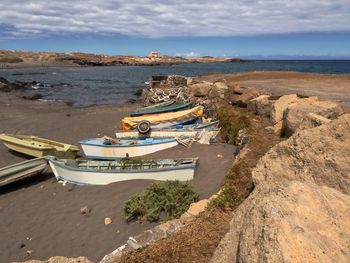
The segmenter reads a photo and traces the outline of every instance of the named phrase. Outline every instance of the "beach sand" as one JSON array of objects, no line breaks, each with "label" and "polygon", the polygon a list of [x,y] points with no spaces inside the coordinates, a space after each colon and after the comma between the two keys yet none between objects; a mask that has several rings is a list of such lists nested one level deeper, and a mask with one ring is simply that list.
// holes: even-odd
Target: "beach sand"
[{"label": "beach sand", "polygon": [[[152,181],[137,180],[117,183],[106,186],[73,186],[69,183],[65,186],[58,183],[50,171],[42,175],[0,189],[0,262],[22,261],[32,259],[46,259],[52,256],[63,256],[72,257],[85,256],[96,263],[106,254],[125,243],[128,237],[136,235],[156,225],[149,223],[133,223],[127,224],[122,217],[123,204],[133,194],[142,190],[149,185]],[[90,137],[106,135],[113,137],[114,130],[118,127],[122,117],[127,115],[139,105],[133,104],[118,106],[98,106],[86,108],[74,108],[64,104],[39,101],[28,101],[17,98],[14,93],[0,93],[0,133],[13,133],[37,135],[46,138],[78,145],[79,140]],[[212,145],[193,145],[189,150],[183,146],[179,146],[151,155],[158,158],[187,157],[199,157],[199,165],[192,183],[196,191],[200,194],[200,198],[207,198],[218,191],[226,173],[231,166],[233,158],[234,146],[222,144]],[[0,167],[25,160],[24,156],[11,153],[0,143]],[[80,212],[80,207],[88,206],[92,212],[84,216]],[[109,225],[104,225],[104,219],[107,215],[113,222]],[[224,158],[217,158],[218,153]]]}]

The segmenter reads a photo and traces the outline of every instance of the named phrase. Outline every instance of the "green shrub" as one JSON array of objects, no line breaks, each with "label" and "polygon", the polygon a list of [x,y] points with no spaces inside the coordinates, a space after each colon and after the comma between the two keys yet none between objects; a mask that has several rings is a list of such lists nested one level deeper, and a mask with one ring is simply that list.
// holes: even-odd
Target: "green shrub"
[{"label": "green shrub", "polygon": [[309,96],[297,93],[298,94],[296,94],[298,98],[309,98]]},{"label": "green shrub", "polygon": [[217,115],[220,122],[221,128],[221,133],[223,138],[226,143],[234,144],[236,138],[238,134],[239,130],[246,129],[248,129],[249,125],[249,121],[247,117],[242,114],[234,113],[231,109],[227,108],[223,108],[218,110]]},{"label": "green shrub", "polygon": [[191,203],[198,201],[199,195],[193,191],[192,186],[187,183],[176,181],[167,181],[163,182],[155,182],[143,191],[132,196],[125,204],[123,212],[126,220],[130,221],[134,220],[155,222],[160,220],[164,220],[164,221],[180,217],[189,207]]}]

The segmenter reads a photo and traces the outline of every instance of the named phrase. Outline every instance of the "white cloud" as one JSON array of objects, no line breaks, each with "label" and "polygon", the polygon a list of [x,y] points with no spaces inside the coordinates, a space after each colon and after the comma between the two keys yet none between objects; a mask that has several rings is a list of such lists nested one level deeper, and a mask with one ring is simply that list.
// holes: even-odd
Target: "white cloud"
[{"label": "white cloud", "polygon": [[[127,1],[121,0],[63,0],[59,1],[47,0],[33,0],[29,1],[17,0],[0,0],[0,24],[10,25],[14,27],[12,32],[13,36],[34,36],[42,34],[67,32],[80,33],[91,32],[109,34],[122,34],[132,36],[161,37],[166,36],[233,36],[316,31],[350,31],[350,4],[348,0],[219,0],[214,2],[206,0],[201,1],[187,0],[131,0]],[[2,33],[0,26],[0,38]]]},{"label": "white cloud", "polygon": [[200,57],[201,55],[200,53],[196,52],[192,52],[194,51],[187,53],[176,53],[175,56],[187,58],[193,58]]}]

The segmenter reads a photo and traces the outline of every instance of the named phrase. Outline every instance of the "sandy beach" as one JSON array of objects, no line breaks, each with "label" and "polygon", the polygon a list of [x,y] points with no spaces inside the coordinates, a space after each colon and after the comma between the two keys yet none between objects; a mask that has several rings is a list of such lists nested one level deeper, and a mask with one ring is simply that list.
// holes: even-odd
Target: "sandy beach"
[{"label": "sandy beach", "polygon": [[[57,255],[71,257],[85,256],[96,263],[105,255],[124,243],[131,236],[138,234],[154,225],[150,223],[133,223],[127,224],[122,217],[123,204],[131,195],[144,189],[152,181],[131,181],[113,184],[106,186],[75,187],[69,184],[63,186],[58,183],[50,171],[46,174],[5,187],[0,190],[0,216],[1,220],[0,229],[1,234],[0,241],[0,262],[24,261],[30,259],[45,259]],[[1,93],[0,102],[0,133],[7,133],[30,134],[77,145],[81,139],[104,135],[112,136],[115,129],[119,126],[121,117],[127,116],[138,104],[99,106],[84,108],[74,108],[64,104],[39,101],[28,101],[20,99],[11,93]],[[161,158],[182,157],[199,157],[200,162],[195,178],[192,183],[196,191],[200,194],[200,198],[207,198],[218,191],[225,175],[231,166],[235,147],[231,145],[219,144],[212,145],[193,145],[190,149],[180,146],[157,153],[147,157]],[[1,143],[0,148],[0,167],[26,160],[24,156],[9,152]],[[80,208],[85,206],[91,207],[91,213],[87,215],[80,214]],[[114,222],[110,225],[104,226],[104,219],[107,215]],[[224,158],[217,158],[218,153]]]}]

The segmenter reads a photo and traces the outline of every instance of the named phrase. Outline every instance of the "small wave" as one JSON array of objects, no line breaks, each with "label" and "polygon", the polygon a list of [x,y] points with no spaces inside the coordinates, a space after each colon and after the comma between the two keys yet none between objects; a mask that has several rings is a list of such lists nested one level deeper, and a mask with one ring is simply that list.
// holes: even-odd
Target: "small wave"
[{"label": "small wave", "polygon": [[46,84],[38,82],[39,83],[36,83],[30,86],[30,87],[35,90],[49,88],[53,87],[49,84]]}]

